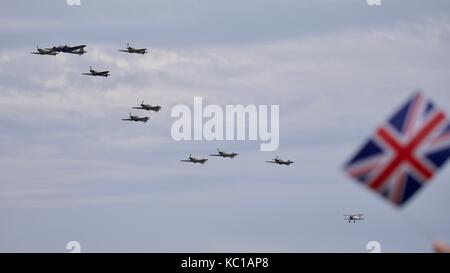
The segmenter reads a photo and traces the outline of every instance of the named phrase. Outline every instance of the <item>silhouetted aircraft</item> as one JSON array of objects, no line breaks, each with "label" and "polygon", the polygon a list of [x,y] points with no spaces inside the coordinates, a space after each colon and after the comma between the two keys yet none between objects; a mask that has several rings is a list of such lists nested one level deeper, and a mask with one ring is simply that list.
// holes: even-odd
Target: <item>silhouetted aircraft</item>
[{"label": "silhouetted aircraft", "polygon": [[132,53],[141,54],[143,55],[147,53],[147,49],[145,48],[137,49],[129,46],[129,43],[127,43],[127,48],[125,50],[121,49],[119,51],[123,52]]},{"label": "silhouetted aircraft", "polygon": [[141,106],[135,107],[132,108],[135,109],[140,109],[149,111],[150,110],[157,112],[161,109],[161,106],[152,106],[148,104],[144,104],[144,101],[142,101],[140,105]]},{"label": "silhouetted aircraft", "polygon": [[146,123],[149,119],[149,117],[141,117],[134,115],[133,116],[130,112],[129,114],[129,118],[127,119],[122,119],[123,121],[127,121],[142,122]]},{"label": "silhouetted aircraft", "polygon": [[85,49],[86,45],[81,45],[72,47],[70,46],[65,45],[63,46],[55,46],[51,48],[46,48],[46,50],[50,50],[56,52],[60,52],[73,54],[82,55],[86,53]]},{"label": "silhouetted aircraft", "polygon": [[109,71],[96,71],[91,68],[93,67],[90,67],[90,72],[88,73],[82,73],[83,75],[96,76],[101,76],[106,77],[110,76]]},{"label": "silhouetted aircraft", "polygon": [[210,154],[210,156],[217,156],[227,158],[227,157],[232,159],[239,154],[237,153],[227,153],[223,151],[220,151],[218,148],[217,150],[218,154]]},{"label": "silhouetted aircraft", "polygon": [[353,223],[356,223],[356,221],[364,220],[363,215],[365,214],[351,214],[347,215],[344,215],[345,219],[343,219],[349,221],[350,224],[353,220]]},{"label": "silhouetted aircraft", "polygon": [[209,159],[201,158],[203,159],[199,159],[192,157],[192,155],[190,154],[188,159],[186,160],[181,160],[179,161],[183,162],[198,163],[203,164]]},{"label": "silhouetted aircraft", "polygon": [[284,161],[278,158],[278,156],[274,159],[272,160],[274,161],[265,161],[268,163],[273,163],[281,165],[288,165],[288,166],[293,163],[294,163],[294,162],[290,160],[286,161]]},{"label": "silhouetted aircraft", "polygon": [[35,52],[30,52],[31,54],[44,55],[48,55],[55,56],[59,53],[57,52],[52,50],[42,49],[40,49],[37,45],[37,51]]}]

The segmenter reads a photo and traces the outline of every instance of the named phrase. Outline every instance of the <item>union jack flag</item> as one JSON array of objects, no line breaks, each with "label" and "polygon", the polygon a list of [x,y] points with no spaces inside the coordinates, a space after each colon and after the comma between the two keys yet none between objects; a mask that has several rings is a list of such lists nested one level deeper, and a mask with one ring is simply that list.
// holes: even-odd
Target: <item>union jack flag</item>
[{"label": "union jack flag", "polygon": [[431,179],[437,170],[442,167],[450,155],[450,123],[443,111],[435,106],[432,102],[423,97],[422,93],[417,93],[390,118],[387,122],[377,129],[370,138],[349,162],[345,166],[346,171],[357,180],[390,201],[395,205],[401,206],[408,200]]}]

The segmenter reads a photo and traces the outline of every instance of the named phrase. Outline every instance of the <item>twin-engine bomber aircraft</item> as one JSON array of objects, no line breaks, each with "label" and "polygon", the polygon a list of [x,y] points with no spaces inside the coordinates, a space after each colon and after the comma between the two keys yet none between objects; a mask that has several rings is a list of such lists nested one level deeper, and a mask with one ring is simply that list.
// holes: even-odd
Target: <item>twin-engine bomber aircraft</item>
[{"label": "twin-engine bomber aircraft", "polygon": [[85,49],[86,45],[81,45],[72,47],[70,46],[65,45],[63,46],[55,46],[51,48],[46,48],[46,50],[49,50],[55,52],[60,52],[73,54],[82,55],[86,53]]},{"label": "twin-engine bomber aircraft", "polygon": [[42,49],[37,46],[37,51],[35,52],[30,52],[31,54],[44,55],[48,55],[55,56],[59,53],[57,52],[52,50]]},{"label": "twin-engine bomber aircraft", "polygon": [[217,150],[218,154],[210,154],[210,156],[217,156],[227,158],[227,157],[233,159],[236,155],[237,157],[238,153],[227,153],[218,149]]},{"label": "twin-engine bomber aircraft", "polygon": [[144,104],[144,102],[143,100],[139,107],[133,107],[133,109],[138,109],[150,111],[151,110],[157,112],[161,109],[161,106],[152,106],[148,104]]},{"label": "twin-engine bomber aircraft", "polygon": [[140,54],[144,55],[144,54],[148,53],[146,48],[137,49],[137,48],[130,47],[129,43],[127,43],[127,48],[125,49],[121,49],[118,51],[129,53],[133,53]]},{"label": "twin-engine bomber aircraft", "polygon": [[188,159],[186,160],[181,160],[179,161],[183,162],[198,163],[203,164],[209,159],[201,158],[203,159],[198,159],[194,157],[193,158],[191,154],[190,154]]},{"label": "twin-engine bomber aircraft", "polygon": [[106,77],[110,76],[110,75],[109,71],[97,71],[92,69],[92,67],[90,67],[90,72],[88,73],[82,73],[83,75],[96,76],[101,76]]},{"label": "twin-engine bomber aircraft", "polygon": [[127,119],[122,119],[123,121],[127,121],[142,122],[146,123],[149,119],[149,117],[141,117],[134,115],[133,116],[130,112],[129,114],[129,118]]},{"label": "twin-engine bomber aircraft", "polygon": [[356,223],[356,221],[364,220],[363,215],[365,214],[352,214],[348,215],[344,215],[345,219],[343,219],[349,221],[350,224],[353,220],[353,223]]},{"label": "twin-engine bomber aircraft", "polygon": [[286,161],[284,161],[278,158],[278,156],[274,159],[272,160],[274,161],[265,161],[268,163],[272,163],[281,165],[285,165],[289,166],[290,164],[294,163],[294,162],[290,160]]}]

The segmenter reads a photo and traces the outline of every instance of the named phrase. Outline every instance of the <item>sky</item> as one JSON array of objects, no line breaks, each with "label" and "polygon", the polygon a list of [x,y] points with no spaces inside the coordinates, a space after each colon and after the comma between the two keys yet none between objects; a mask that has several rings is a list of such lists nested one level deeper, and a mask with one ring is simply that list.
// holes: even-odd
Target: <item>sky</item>
[{"label": "sky", "polygon": [[[368,6],[365,0],[269,0],[251,1],[171,0],[157,1],[81,0],[81,6],[68,6],[64,0],[22,1],[5,0],[0,11],[0,223],[0,252],[65,252],[68,241],[79,241],[83,252],[367,252],[366,243],[378,240],[383,252],[430,252],[433,240],[450,241],[450,218],[447,211],[450,204],[450,166],[444,166],[434,179],[403,208],[397,209],[344,174],[343,166],[370,134],[416,90],[420,89],[440,107],[450,114],[450,1],[384,0],[382,6]],[[175,119],[170,116],[171,108],[179,104],[192,105],[194,96],[201,96],[206,104],[280,105],[280,146],[276,152],[260,152],[258,141],[174,141],[169,131]],[[150,121],[144,125],[120,121],[142,100],[163,106],[159,113],[150,113]],[[86,44],[87,55],[60,54],[56,57],[29,55],[38,46],[43,48],[62,44]],[[188,155],[207,156],[218,148],[240,154],[235,160],[212,158],[204,165],[181,163]],[[144,56],[117,52],[128,42],[137,47],[147,47],[151,53]],[[112,75],[106,79],[82,76],[91,67],[110,70]],[[367,220],[349,225],[342,216],[348,213],[365,213]],[[264,163],[277,155],[296,162],[288,167]]]}]

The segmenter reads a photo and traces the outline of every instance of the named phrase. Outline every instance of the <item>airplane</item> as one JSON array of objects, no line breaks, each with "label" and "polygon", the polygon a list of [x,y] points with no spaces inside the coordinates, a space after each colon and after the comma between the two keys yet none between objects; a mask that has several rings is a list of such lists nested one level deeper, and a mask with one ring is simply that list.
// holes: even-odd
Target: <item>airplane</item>
[{"label": "airplane", "polygon": [[284,161],[278,158],[278,156],[274,159],[272,160],[274,161],[265,161],[268,163],[273,163],[281,165],[285,165],[289,166],[290,164],[294,163],[294,162],[290,160],[286,161]]},{"label": "airplane", "polygon": [[349,221],[350,224],[352,220],[354,224],[355,223],[357,222],[355,221],[364,220],[363,215],[365,214],[353,214],[347,215],[348,214],[344,215],[345,219],[343,219]]},{"label": "airplane", "polygon": [[129,118],[127,119],[122,119],[123,121],[127,121],[142,122],[146,123],[149,119],[149,117],[141,117],[134,115],[133,116],[130,112],[129,114]]},{"label": "airplane", "polygon": [[201,158],[203,159],[198,159],[194,157],[193,158],[191,154],[190,154],[188,159],[186,160],[181,160],[179,161],[183,162],[198,163],[203,164],[209,159]]},{"label": "airplane", "polygon": [[135,109],[140,109],[149,111],[150,110],[157,112],[161,109],[161,106],[152,106],[148,104],[144,104],[144,101],[142,101],[140,105],[141,106],[135,107],[132,108]]},{"label": "airplane", "polygon": [[37,46],[37,51],[35,52],[30,52],[30,54],[44,55],[48,55],[55,56],[59,53],[57,52],[52,50],[42,49]]},{"label": "airplane", "polygon": [[129,43],[127,43],[127,49],[123,50],[123,49],[118,50],[118,51],[130,53],[142,54],[143,55],[147,53],[148,53],[146,48],[138,49],[134,48],[129,46]]},{"label": "airplane", "polygon": [[106,77],[110,76],[109,71],[97,71],[93,70],[91,66],[90,67],[90,72],[88,73],[82,73],[83,75],[96,76],[101,76]]},{"label": "airplane", "polygon": [[217,150],[218,154],[210,154],[210,156],[218,156],[222,157],[227,158],[227,157],[232,159],[239,154],[237,153],[227,153],[223,151],[220,151],[218,148]]},{"label": "airplane", "polygon": [[51,48],[46,48],[46,50],[50,50],[56,52],[60,52],[74,54],[82,55],[86,53],[85,49],[86,45],[81,45],[72,47],[65,45],[63,46],[54,46]]}]

